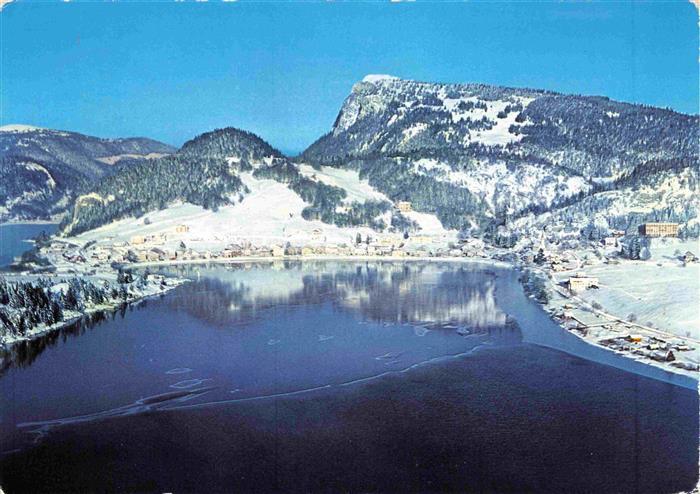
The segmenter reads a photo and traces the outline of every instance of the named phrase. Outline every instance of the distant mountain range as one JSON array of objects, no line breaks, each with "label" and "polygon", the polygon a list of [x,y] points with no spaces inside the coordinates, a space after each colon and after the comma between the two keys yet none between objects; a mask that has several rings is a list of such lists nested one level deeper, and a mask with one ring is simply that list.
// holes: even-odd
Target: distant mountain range
[{"label": "distant mountain range", "polygon": [[24,125],[7,125],[0,127],[0,221],[30,219],[46,219],[66,211],[77,193],[87,191],[100,179],[115,172],[123,166],[151,158],[161,157],[176,150],[171,146],[145,138],[103,139],[72,132],[52,130]]},{"label": "distant mountain range", "polygon": [[[231,128],[208,132],[188,142],[177,152],[163,144],[145,140],[104,140],[54,131],[2,131],[3,170],[15,166],[49,190],[47,175],[32,165],[22,165],[21,148],[44,149],[30,155],[37,165],[55,164],[65,184],[80,183],[80,196],[63,225],[67,232],[78,233],[127,216],[136,216],[183,201],[213,209],[239,203],[250,192],[250,180],[280,182],[306,202],[302,217],[340,226],[366,226],[375,229],[413,230],[420,227],[392,207],[392,202],[410,201],[415,211],[436,216],[445,228],[482,234],[504,229],[535,232],[547,228],[578,230],[586,228],[634,230],[641,221],[664,220],[682,222],[684,234],[700,234],[697,214],[699,118],[669,110],[612,101],[607,98],[559,94],[540,90],[509,88],[476,84],[437,84],[409,81],[387,76],[368,76],[352,88],[331,130],[296,158],[290,160],[254,134]],[[352,189],[329,178],[335,169],[340,173],[355,173],[374,190],[371,200],[356,201]],[[68,143],[92,138],[97,143],[53,148],[43,141],[53,142],[63,135]],[[25,181],[18,176],[13,194],[32,195],[33,189],[19,187]],[[167,152],[170,156],[143,161],[144,155]],[[115,171],[107,162],[121,164]]]}]

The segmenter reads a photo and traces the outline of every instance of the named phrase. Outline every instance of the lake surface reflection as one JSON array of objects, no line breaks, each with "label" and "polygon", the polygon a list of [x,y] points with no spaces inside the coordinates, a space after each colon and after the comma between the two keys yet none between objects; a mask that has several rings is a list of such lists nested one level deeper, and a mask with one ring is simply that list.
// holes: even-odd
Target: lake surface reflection
[{"label": "lake surface reflection", "polygon": [[674,492],[697,481],[698,426],[697,395],[692,390],[530,343],[548,340],[550,328],[539,327],[538,308],[522,295],[512,271],[472,264],[368,262],[272,262],[255,264],[195,265],[163,268],[161,272],[188,277],[191,282],[158,299],[83,322],[47,338],[20,345],[5,357],[0,392],[6,405],[0,411],[3,455],[0,459],[1,484],[14,492],[107,491],[190,492],[257,491],[505,491]]}]

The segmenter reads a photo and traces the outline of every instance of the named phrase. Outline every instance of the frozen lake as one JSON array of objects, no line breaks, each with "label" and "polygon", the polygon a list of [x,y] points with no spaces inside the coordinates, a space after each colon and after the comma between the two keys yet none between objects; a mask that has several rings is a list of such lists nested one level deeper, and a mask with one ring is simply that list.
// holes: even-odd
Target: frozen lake
[{"label": "frozen lake", "polygon": [[484,264],[372,262],[278,262],[272,263],[172,267],[162,269],[193,280],[165,296],[17,347],[6,357],[0,384],[0,447],[0,483],[7,492],[192,492],[299,491],[404,492],[408,491],[671,492],[693,489],[698,477],[698,399],[695,381],[636,363],[591,346],[560,330],[523,294],[514,272]]}]

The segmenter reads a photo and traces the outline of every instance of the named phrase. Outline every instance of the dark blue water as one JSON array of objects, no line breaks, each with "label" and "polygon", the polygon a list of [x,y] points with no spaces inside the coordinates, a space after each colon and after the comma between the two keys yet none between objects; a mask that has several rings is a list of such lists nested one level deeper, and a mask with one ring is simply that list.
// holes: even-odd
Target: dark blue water
[{"label": "dark blue water", "polygon": [[12,262],[14,258],[19,256],[24,252],[32,248],[32,243],[26,241],[39,235],[42,231],[52,235],[57,229],[58,224],[5,224],[0,226],[0,268],[8,265]]},{"label": "dark blue water", "polygon": [[288,263],[175,268],[170,270],[193,280],[164,297],[16,348],[5,357],[4,373],[0,379],[2,449],[0,483],[8,492],[268,492],[272,491],[335,492],[676,492],[694,487],[698,471],[698,400],[693,381],[648,368],[567,338],[522,294],[514,272],[477,265],[355,262],[351,263]]}]

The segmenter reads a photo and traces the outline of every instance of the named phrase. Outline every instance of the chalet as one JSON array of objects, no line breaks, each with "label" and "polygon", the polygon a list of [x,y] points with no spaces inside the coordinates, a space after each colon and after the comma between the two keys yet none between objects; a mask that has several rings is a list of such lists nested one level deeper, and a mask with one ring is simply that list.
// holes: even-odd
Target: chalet
[{"label": "chalet", "polygon": [[189,232],[189,227],[188,225],[180,224],[175,227],[175,232],[178,233],[185,233]]},{"label": "chalet", "polygon": [[167,256],[166,252],[161,249],[157,248],[153,248],[148,251],[147,251],[145,256],[147,261],[157,261],[164,260],[168,257]]},{"label": "chalet", "polygon": [[656,351],[652,352],[651,357],[654,360],[662,362],[670,362],[675,361],[675,356],[673,352],[669,350],[665,351],[661,350],[662,351]]},{"label": "chalet", "polygon": [[646,223],[639,226],[639,234],[643,236],[654,237],[677,237],[679,230],[679,223]]},{"label": "chalet", "polygon": [[379,255],[384,256],[391,255],[392,251],[393,251],[393,247],[388,245],[377,245],[379,246],[375,246],[375,255]]},{"label": "chalet", "polygon": [[567,283],[569,290],[573,292],[585,290],[589,288],[597,288],[598,284],[598,278],[592,277],[587,276],[582,273],[580,273],[575,276],[570,277]]},{"label": "chalet", "polygon": [[686,263],[697,262],[698,258],[690,251],[686,251],[686,252],[683,257],[683,261]]},{"label": "chalet", "polygon": [[129,243],[133,245],[138,245],[143,244],[147,241],[143,235],[135,235],[130,238]]},{"label": "chalet", "polygon": [[391,256],[394,257],[406,257],[407,254],[406,251],[400,249],[396,249],[391,252]]},{"label": "chalet", "polygon": [[284,248],[280,246],[276,245],[272,246],[271,253],[273,257],[282,257],[285,255]]},{"label": "chalet", "polygon": [[324,253],[327,255],[337,255],[339,254],[339,250],[337,246],[335,245],[327,245],[326,247],[325,245]]},{"label": "chalet", "polygon": [[403,213],[412,211],[412,203],[408,201],[398,201],[397,205],[397,209],[401,212]]},{"label": "chalet", "polygon": [[304,256],[308,256],[313,255],[313,250],[311,247],[305,246],[301,248],[301,255]]},{"label": "chalet", "polygon": [[313,240],[321,240],[324,238],[323,235],[323,230],[322,230],[318,228],[314,228],[311,232],[311,236]]},{"label": "chalet", "polygon": [[237,257],[241,256],[243,252],[243,248],[237,244],[233,244],[225,248],[221,253],[221,257],[226,258],[230,258]]}]

